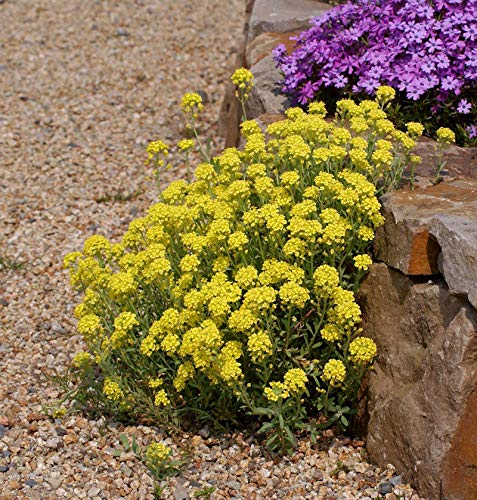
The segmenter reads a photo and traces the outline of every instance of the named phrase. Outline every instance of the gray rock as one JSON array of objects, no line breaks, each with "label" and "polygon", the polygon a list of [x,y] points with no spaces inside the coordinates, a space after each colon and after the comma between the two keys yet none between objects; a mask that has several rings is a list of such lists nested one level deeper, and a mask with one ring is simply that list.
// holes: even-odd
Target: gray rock
[{"label": "gray rock", "polygon": [[434,219],[431,228],[431,232],[440,244],[442,251],[442,271],[447,284],[453,293],[467,295],[470,303],[477,309],[477,191],[476,189],[475,218],[450,214],[438,214]]},{"label": "gray rock", "polygon": [[29,479],[25,481],[24,484],[30,487],[33,487],[37,485],[38,483],[38,482],[32,479]]},{"label": "gray rock", "polygon": [[378,488],[378,491],[380,495],[385,495],[392,492],[393,488],[392,484],[389,482],[383,482],[385,483],[381,483]]},{"label": "gray rock", "polygon": [[180,483],[178,483],[175,488],[173,495],[174,495],[174,500],[188,500],[190,497],[188,490]]},{"label": "gray rock", "polygon": [[389,479],[389,483],[390,483],[394,486],[395,486],[399,485],[403,483],[401,475],[396,475],[398,476],[393,476],[393,477]]},{"label": "gray rock", "polygon": [[328,4],[322,3],[315,0],[256,0],[250,18],[248,39],[249,41],[258,35],[265,32],[288,32],[298,30],[303,30],[310,26],[310,20],[333,8]]}]

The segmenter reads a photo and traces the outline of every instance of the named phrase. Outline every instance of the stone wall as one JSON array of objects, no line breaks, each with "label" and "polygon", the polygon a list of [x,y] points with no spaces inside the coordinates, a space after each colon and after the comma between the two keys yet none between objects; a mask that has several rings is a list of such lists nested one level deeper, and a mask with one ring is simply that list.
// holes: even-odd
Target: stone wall
[{"label": "stone wall", "polygon": [[[367,388],[368,395],[364,421],[367,428],[367,445],[371,459],[383,466],[390,462],[423,494],[431,498],[463,500],[477,499],[477,150],[452,147],[444,154],[447,163],[443,182],[433,185],[437,157],[433,141],[422,139],[416,150],[424,159],[417,172],[417,190],[405,189],[385,195],[382,200],[386,224],[378,231],[375,243],[376,260],[360,292],[366,334],[377,342],[379,355],[369,378]],[[288,104],[277,83],[280,77],[275,67],[271,51],[280,43],[285,43],[290,50],[294,47],[290,37],[307,27],[310,19],[330,9],[330,5],[311,0],[248,0],[244,35],[244,45],[236,65],[249,67],[255,75],[255,87],[247,103],[247,117],[256,119],[264,125],[280,119]],[[224,102],[221,117],[222,128],[227,134],[227,146],[238,144],[239,111],[231,87]]]}]

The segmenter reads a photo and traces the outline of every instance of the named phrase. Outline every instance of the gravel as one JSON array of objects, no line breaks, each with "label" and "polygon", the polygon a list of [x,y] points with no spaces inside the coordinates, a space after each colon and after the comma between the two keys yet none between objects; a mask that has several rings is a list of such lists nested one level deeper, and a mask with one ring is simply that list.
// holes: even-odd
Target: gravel
[{"label": "gravel", "polygon": [[[409,486],[390,482],[395,469],[381,470],[365,462],[363,443],[325,435],[316,446],[301,440],[299,450],[290,457],[272,461],[258,444],[244,441],[240,434],[215,438],[204,432],[199,435],[180,434],[173,439],[160,435],[156,428],[89,420],[79,414],[52,419],[46,409],[62,394],[50,377],[62,372],[83,344],[74,328],[73,307],[78,301],[61,266],[65,253],[81,248],[83,240],[94,232],[117,239],[132,219],[142,213],[157,195],[144,165],[144,150],[149,141],[159,137],[173,143],[180,139],[183,128],[178,104],[184,91],[201,91],[209,102],[202,116],[202,134],[216,136],[219,105],[241,40],[244,4],[241,0],[190,2],[167,0],[129,0],[122,2],[83,0],[0,0],[0,333],[1,374],[0,397],[0,498],[46,499],[67,498],[153,499],[153,480],[141,462],[131,453],[114,454],[120,447],[119,435],[134,436],[140,447],[162,437],[172,446],[176,457],[188,449],[188,460],[181,476],[162,482],[162,498],[187,498],[208,490],[214,498],[377,498],[380,483],[392,484],[393,490],[386,498],[413,497]],[[173,168],[165,175],[164,183],[185,175],[179,157],[172,155]],[[212,146],[219,148],[223,145],[218,138]]]}]

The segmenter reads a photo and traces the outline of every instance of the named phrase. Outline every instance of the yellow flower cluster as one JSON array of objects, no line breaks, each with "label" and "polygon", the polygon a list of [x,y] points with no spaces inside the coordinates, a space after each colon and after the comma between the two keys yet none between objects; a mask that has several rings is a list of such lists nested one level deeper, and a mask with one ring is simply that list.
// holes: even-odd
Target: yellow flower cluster
[{"label": "yellow flower cluster", "polygon": [[[267,126],[268,138],[254,121],[244,122],[241,127],[245,142],[243,149],[229,148],[196,168],[194,182],[176,181],[170,184],[144,216],[132,221],[120,242],[113,244],[100,235],[87,239],[82,252],[74,252],[64,258],[74,286],[85,293],[83,301],[75,310],[79,331],[84,337],[106,379],[103,390],[107,398],[116,402],[124,397],[119,381],[127,382],[129,402],[149,391],[147,404],[136,405],[141,408],[155,406],[155,411],[169,412],[198,398],[205,409],[214,390],[228,406],[245,405],[249,397],[255,407],[302,395],[313,372],[334,388],[375,357],[372,340],[357,336],[361,313],[353,292],[372,260],[367,253],[376,229],[383,223],[377,188],[395,177],[392,171],[419,131],[417,125],[409,124],[408,134],[395,132],[378,102],[341,100],[337,107],[341,121],[333,124],[325,120],[326,109],[323,103],[311,103],[308,113],[296,107],[287,110],[287,119]],[[199,94],[185,94],[181,106],[191,124],[203,106]],[[243,98],[250,89],[254,77],[243,67],[232,76]],[[168,148],[158,140],[147,148],[152,157],[167,154]],[[385,89],[379,92],[380,105],[393,96]],[[177,146],[184,152],[193,147],[193,141],[185,140]],[[121,369],[133,372],[124,378]]]},{"label": "yellow flower cluster", "polygon": [[139,322],[135,314],[130,312],[123,312],[114,319],[114,330],[111,336],[110,340],[112,348],[120,348],[126,343],[132,344],[133,343],[132,339],[128,339],[128,336],[135,326],[139,325]]},{"label": "yellow flower cluster", "polygon": [[362,270],[366,270],[371,266],[372,262],[372,261],[371,257],[367,254],[361,254],[363,255],[358,255],[354,257],[354,264],[357,269]]},{"label": "yellow flower cluster", "polygon": [[182,97],[181,104],[181,108],[184,113],[191,115],[194,119],[198,117],[198,113],[203,110],[202,97],[197,93],[187,93]]},{"label": "yellow flower cluster", "polygon": [[124,394],[122,390],[118,384],[109,378],[106,378],[103,385],[103,392],[109,400],[113,401],[117,401],[123,398]]},{"label": "yellow flower cluster", "polygon": [[346,377],[346,368],[344,364],[341,360],[334,359],[330,359],[326,364],[323,369],[323,373],[321,377],[324,381],[329,383],[332,386],[336,386],[341,385],[344,381]]},{"label": "yellow flower cluster", "polygon": [[239,68],[232,74],[231,80],[235,86],[239,89],[239,91],[243,93],[244,97],[247,98],[249,93],[252,88],[254,84],[254,77],[251,71],[245,68]]},{"label": "yellow flower cluster", "polygon": [[270,382],[269,386],[264,389],[264,396],[270,401],[275,402],[280,399],[284,399],[296,395],[300,395],[305,389],[308,378],[305,372],[302,369],[294,368],[287,371],[284,377],[284,382]]},{"label": "yellow flower cluster", "polygon": [[352,341],[349,347],[349,357],[354,363],[359,364],[367,364],[372,362],[375,357],[377,353],[377,348],[375,343],[372,339],[365,337],[359,337]]},{"label": "yellow flower cluster", "polygon": [[195,142],[193,139],[183,139],[178,142],[177,146],[179,150],[186,152],[194,148]]},{"label": "yellow flower cluster", "polygon": [[145,455],[146,462],[148,465],[153,466],[168,459],[172,452],[171,448],[167,446],[162,443],[156,442],[152,442],[147,448]]},{"label": "yellow flower cluster", "polygon": [[89,366],[91,362],[91,355],[87,352],[83,351],[79,351],[74,357],[72,361],[72,365],[77,368],[83,368]]},{"label": "yellow flower cluster", "polygon": [[445,127],[441,127],[436,131],[437,139],[438,143],[447,144],[454,143],[455,141],[455,133],[451,130],[450,129]]}]

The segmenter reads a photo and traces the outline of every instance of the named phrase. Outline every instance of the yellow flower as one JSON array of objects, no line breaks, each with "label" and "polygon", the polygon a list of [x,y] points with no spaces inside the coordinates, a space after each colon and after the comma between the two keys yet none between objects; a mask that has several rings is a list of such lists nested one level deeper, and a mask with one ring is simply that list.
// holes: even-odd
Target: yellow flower
[{"label": "yellow flower", "polygon": [[308,379],[304,371],[298,368],[288,370],[284,377],[284,384],[288,392],[292,395],[298,394],[302,392],[305,388]]},{"label": "yellow flower", "polygon": [[443,144],[447,144],[454,143],[455,141],[455,133],[451,130],[450,129],[445,127],[441,127],[436,131],[437,139],[438,142]]},{"label": "yellow flower", "polygon": [[395,90],[392,87],[388,86],[380,86],[376,91],[376,98],[378,102],[382,105],[385,105],[394,99],[396,94]]},{"label": "yellow flower", "polygon": [[357,269],[366,271],[371,265],[372,261],[371,257],[367,254],[361,254],[363,255],[358,255],[354,257],[354,264]]},{"label": "yellow flower", "polygon": [[283,251],[286,256],[300,258],[304,256],[306,246],[304,241],[296,237],[292,237],[284,244]]},{"label": "yellow flower", "polygon": [[360,239],[364,241],[372,241],[374,237],[374,231],[373,229],[366,226],[361,226],[358,230],[357,234]]},{"label": "yellow flower", "polygon": [[132,295],[137,289],[137,284],[133,276],[129,273],[124,272],[120,272],[110,277],[108,287],[111,297],[114,299],[120,300],[127,296]]},{"label": "yellow flower", "polygon": [[313,275],[314,283],[317,288],[325,292],[330,293],[338,286],[339,282],[339,273],[336,268],[325,264],[318,267],[315,271]]},{"label": "yellow flower", "polygon": [[322,338],[327,341],[329,342],[333,342],[340,339],[342,335],[340,328],[337,325],[329,323],[324,326],[320,332]]},{"label": "yellow flower", "polygon": [[247,98],[249,93],[252,88],[254,84],[254,77],[251,71],[245,68],[239,68],[232,74],[231,80],[236,87],[241,91],[244,97]]},{"label": "yellow flower", "polygon": [[181,271],[186,272],[196,272],[199,270],[200,262],[199,258],[195,255],[187,255],[181,259],[180,263],[180,267]]},{"label": "yellow flower", "polygon": [[367,364],[372,362],[375,357],[377,353],[377,348],[375,343],[372,339],[365,337],[359,337],[352,341],[349,347],[349,359],[357,364]]},{"label": "yellow flower", "polygon": [[182,98],[181,103],[181,107],[182,111],[186,114],[191,114],[192,118],[197,118],[199,112],[203,110],[202,98],[199,94],[195,93],[186,93]]},{"label": "yellow flower", "polygon": [[160,389],[155,395],[154,404],[156,406],[168,406],[170,403],[170,401],[165,390],[164,389]]},{"label": "yellow flower", "polygon": [[231,250],[239,250],[243,248],[248,242],[249,241],[247,236],[244,232],[240,231],[236,231],[230,235],[228,241],[228,245]]},{"label": "yellow flower", "polygon": [[179,141],[177,145],[179,150],[186,152],[194,148],[195,144],[195,141],[192,139],[183,139]]},{"label": "yellow flower", "polygon": [[109,400],[114,401],[120,400],[125,396],[119,385],[110,378],[106,378],[103,385],[103,392]]},{"label": "yellow flower", "polygon": [[87,352],[83,351],[79,351],[75,356],[72,361],[72,365],[76,368],[84,368],[90,365],[92,359],[91,355]]},{"label": "yellow flower", "polygon": [[424,130],[424,128],[422,124],[415,122],[409,122],[406,124],[407,130],[408,132],[411,137],[419,137],[423,134]]},{"label": "yellow flower", "polygon": [[240,268],[237,272],[235,276],[235,280],[240,287],[244,289],[251,288],[257,282],[258,278],[258,273],[256,269],[252,266],[245,266]]},{"label": "yellow flower", "polygon": [[83,251],[84,255],[89,257],[102,256],[108,256],[111,246],[110,242],[103,236],[99,235],[93,235],[86,240],[84,244]]},{"label": "yellow flower", "polygon": [[263,361],[263,359],[272,354],[273,350],[273,346],[269,336],[266,332],[260,331],[249,336],[247,343],[247,348],[249,352],[253,362],[258,362]]},{"label": "yellow flower", "polygon": [[291,187],[295,185],[299,182],[300,178],[298,172],[294,171],[290,171],[282,173],[280,177],[283,186]]},{"label": "yellow flower", "polygon": [[330,359],[326,364],[323,370],[323,373],[321,377],[324,381],[329,383],[332,386],[337,386],[341,385],[344,381],[346,376],[346,368],[341,360],[334,359]]},{"label": "yellow flower", "polygon": [[283,303],[287,305],[296,307],[300,309],[304,308],[305,304],[311,298],[307,289],[293,282],[288,282],[281,286],[279,291],[279,295]]},{"label": "yellow flower", "polygon": [[180,392],[185,388],[186,382],[194,377],[195,371],[193,364],[190,362],[185,362],[178,367],[176,376],[173,383],[174,387],[178,392]]},{"label": "yellow flower", "polygon": [[157,442],[153,442],[148,446],[145,454],[146,462],[149,466],[154,466],[161,462],[163,462],[168,459],[172,452],[171,448],[167,446],[162,443]]},{"label": "yellow flower", "polygon": [[84,336],[87,341],[92,341],[102,333],[103,329],[101,323],[101,319],[97,316],[93,314],[88,314],[79,319],[77,328],[79,333]]},{"label": "yellow flower", "polygon": [[308,107],[308,111],[310,114],[318,116],[323,118],[326,116],[327,110],[326,112],[326,107],[324,103],[320,101],[321,102],[311,102]]},{"label": "yellow flower", "polygon": [[147,146],[146,151],[148,154],[149,161],[158,155],[162,155],[167,156],[169,151],[169,149],[167,145],[163,142],[161,140],[157,140],[152,142]]},{"label": "yellow flower", "polygon": [[284,383],[282,382],[270,382],[269,387],[264,388],[264,394],[269,401],[275,402],[280,399],[285,398],[289,396],[289,394]]}]

